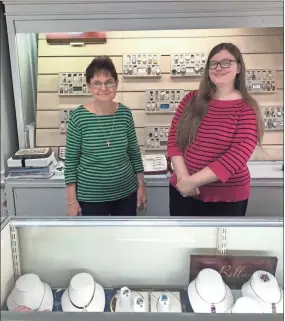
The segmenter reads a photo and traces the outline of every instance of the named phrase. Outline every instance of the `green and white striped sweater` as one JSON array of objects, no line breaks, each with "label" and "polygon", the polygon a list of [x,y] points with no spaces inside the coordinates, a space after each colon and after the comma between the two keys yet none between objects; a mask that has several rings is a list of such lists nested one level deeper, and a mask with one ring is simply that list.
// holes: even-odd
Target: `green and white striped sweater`
[{"label": "green and white striped sweater", "polygon": [[[136,173],[143,172],[143,165],[131,111],[128,107],[120,104],[114,115],[97,115],[80,106],[71,113],[69,120],[66,141],[65,176],[65,184],[76,183],[77,187],[77,198],[79,201],[92,202],[103,202],[117,200],[126,197],[136,191],[138,183]],[[106,144],[109,138],[110,145]]]}]

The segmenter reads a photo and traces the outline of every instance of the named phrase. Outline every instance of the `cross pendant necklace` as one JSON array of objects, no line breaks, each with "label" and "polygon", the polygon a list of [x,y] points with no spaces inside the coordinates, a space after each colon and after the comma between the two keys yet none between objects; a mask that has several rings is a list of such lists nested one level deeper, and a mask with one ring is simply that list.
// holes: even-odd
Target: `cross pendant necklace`
[{"label": "cross pendant necklace", "polygon": [[109,138],[107,138],[105,131],[103,128],[102,124],[101,123],[97,114],[96,113],[97,120],[100,124],[101,129],[105,137],[106,141],[106,144],[108,148],[110,145],[110,138],[112,134],[114,128],[114,124],[116,113],[116,111],[113,115],[113,120],[112,127],[111,131],[109,135]]}]

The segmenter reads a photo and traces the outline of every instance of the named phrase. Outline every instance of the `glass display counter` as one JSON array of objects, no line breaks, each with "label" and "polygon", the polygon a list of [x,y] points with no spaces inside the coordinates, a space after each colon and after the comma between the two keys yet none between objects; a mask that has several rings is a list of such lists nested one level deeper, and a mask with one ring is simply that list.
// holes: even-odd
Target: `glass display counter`
[{"label": "glass display counter", "polygon": [[[157,320],[220,320],[282,320],[283,316],[280,309],[281,299],[269,306],[268,314],[264,310],[246,315],[233,312],[239,299],[246,297],[246,284],[255,281],[254,276],[261,271],[261,279],[274,280],[283,295],[283,220],[279,218],[262,219],[258,218],[201,219],[197,218],[116,218],[70,218],[10,217],[1,223],[1,320],[33,321],[56,320],[94,320],[98,321],[113,320],[123,321],[134,320],[138,321]],[[191,289],[191,284],[201,291],[207,289],[217,295],[221,283],[226,290],[224,300],[230,296],[225,309],[219,304],[223,301],[212,302],[210,307],[197,305]],[[35,293],[35,284],[43,285],[44,295],[24,298],[20,288],[26,287],[25,293]],[[91,298],[88,303],[76,304],[74,300],[83,300],[92,284]],[[29,304],[37,306],[23,312],[23,307],[27,308]],[[87,312],[79,316],[76,312]],[[50,297],[45,301],[46,296],[50,293]],[[88,283],[88,276],[92,281]]]},{"label": "glass display counter", "polygon": [[[38,215],[47,217],[54,216],[66,216],[66,205],[64,173],[60,172],[49,179],[11,179],[8,177],[5,181],[5,189],[7,196],[7,207],[9,215],[23,216],[32,215]],[[251,176],[251,190],[247,212],[247,216],[284,217],[283,195],[284,183],[282,167],[283,162],[259,162],[256,161],[248,163]],[[170,173],[163,175],[145,175],[148,204],[147,209],[144,214],[148,216],[169,216],[169,181]],[[50,204],[53,204],[53,211],[50,210]]]}]

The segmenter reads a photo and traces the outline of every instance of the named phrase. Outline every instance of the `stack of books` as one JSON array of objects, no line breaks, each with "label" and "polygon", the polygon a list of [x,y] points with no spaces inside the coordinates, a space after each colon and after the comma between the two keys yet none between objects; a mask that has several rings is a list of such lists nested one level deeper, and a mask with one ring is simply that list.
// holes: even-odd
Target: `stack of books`
[{"label": "stack of books", "polygon": [[15,153],[12,157],[7,160],[7,164],[9,175],[8,177],[14,179],[20,179],[49,178],[54,175],[58,164],[54,155],[51,148],[33,148],[31,149],[21,149]]}]

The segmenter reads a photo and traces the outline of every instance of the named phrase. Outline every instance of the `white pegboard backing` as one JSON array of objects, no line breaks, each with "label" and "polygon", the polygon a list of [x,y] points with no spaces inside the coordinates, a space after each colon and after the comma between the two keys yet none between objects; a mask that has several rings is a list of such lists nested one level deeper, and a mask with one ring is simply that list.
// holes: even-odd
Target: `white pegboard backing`
[{"label": "white pegboard backing", "polygon": [[161,77],[161,68],[160,64],[161,58],[159,54],[152,53],[146,54],[133,53],[129,54],[123,54],[123,74],[124,78],[134,78],[157,77]]},{"label": "white pegboard backing", "polygon": [[256,93],[270,93],[275,92],[277,91],[276,78],[276,70],[262,69],[251,69],[246,71],[246,85],[249,92]]},{"label": "white pegboard backing", "polygon": [[90,94],[87,87],[86,81],[86,77],[85,73],[80,72],[72,73],[67,72],[63,73],[59,73],[58,76],[58,95],[61,96],[82,96],[90,95]]},{"label": "white pegboard backing", "polygon": [[159,89],[155,90],[146,90],[145,93],[145,109],[147,114],[162,113],[174,113],[177,109],[180,102],[184,95],[185,94],[183,89]]},{"label": "white pegboard backing", "polygon": [[68,126],[69,118],[71,114],[74,109],[62,109],[60,110],[59,111],[59,130],[61,134],[66,134]]},{"label": "white pegboard backing", "polygon": [[284,258],[283,227],[268,227],[264,228],[256,227],[227,227],[227,254],[230,255],[236,253],[240,253],[244,256],[276,256],[278,260],[277,264],[276,277],[279,283],[283,288],[284,280],[284,275],[283,274],[284,266],[283,262]]},{"label": "white pegboard backing", "polygon": [[167,143],[170,126],[156,125],[150,125],[146,127],[145,132],[146,137],[145,142],[145,150],[147,151],[154,150],[158,150],[162,151],[163,150],[167,150]]},{"label": "white pegboard backing", "polygon": [[284,111],[283,107],[265,107],[264,109],[263,107],[264,113],[264,127],[266,131],[274,131],[279,130],[283,131],[284,129]]},{"label": "white pegboard backing", "polygon": [[205,53],[178,53],[176,54],[171,54],[170,59],[171,77],[193,77],[200,76],[204,73],[206,61],[207,59],[207,54]]},{"label": "white pegboard backing", "polygon": [[220,255],[225,255],[227,250],[227,228],[218,228],[217,235],[217,254]]}]

